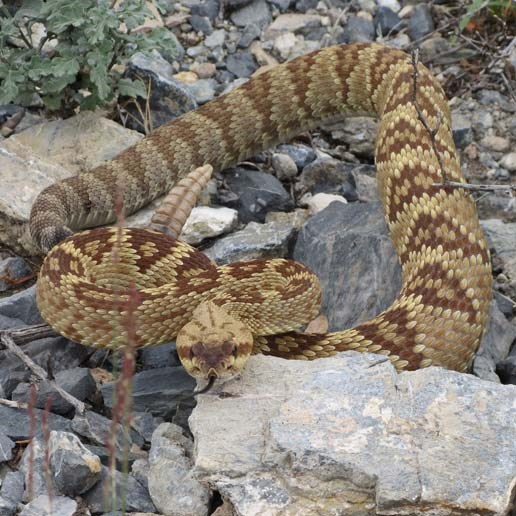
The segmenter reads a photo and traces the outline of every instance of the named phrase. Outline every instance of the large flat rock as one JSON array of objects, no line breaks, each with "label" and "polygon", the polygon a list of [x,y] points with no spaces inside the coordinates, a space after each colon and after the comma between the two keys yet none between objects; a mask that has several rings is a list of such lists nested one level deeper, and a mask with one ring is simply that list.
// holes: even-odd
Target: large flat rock
[{"label": "large flat rock", "polygon": [[349,352],[308,363],[261,356],[252,357],[241,378],[227,381],[210,393],[198,397],[198,404],[189,421],[195,440],[195,466],[198,477],[216,487],[224,498],[230,501],[239,515],[428,515],[508,515],[516,483],[516,387],[499,385],[468,375],[435,368],[397,374],[385,357]]}]

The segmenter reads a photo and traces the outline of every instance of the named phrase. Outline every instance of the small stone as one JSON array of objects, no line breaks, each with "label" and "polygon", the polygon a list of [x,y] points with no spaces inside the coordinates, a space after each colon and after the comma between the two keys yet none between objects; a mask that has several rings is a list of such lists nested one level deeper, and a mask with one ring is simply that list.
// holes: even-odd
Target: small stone
[{"label": "small stone", "polygon": [[413,42],[414,41],[418,40],[435,30],[435,24],[434,24],[429,5],[421,3],[414,7],[408,23],[408,33]]},{"label": "small stone", "polygon": [[193,83],[188,85],[188,89],[195,99],[198,104],[201,105],[212,100],[215,96],[215,89],[217,85],[216,81],[213,79],[200,79]]},{"label": "small stone", "polygon": [[26,261],[22,257],[14,256],[5,259],[0,262],[0,292],[6,291],[12,288],[25,278],[29,277],[33,273]]},{"label": "small stone", "polygon": [[338,123],[330,125],[327,129],[331,130],[332,138],[336,141],[347,145],[350,152],[358,156],[368,158],[372,160],[374,157],[375,145],[374,145],[378,122],[371,117],[363,116],[355,116],[357,117],[348,118]]},{"label": "small stone", "polygon": [[225,30],[219,29],[212,32],[209,36],[204,39],[204,45],[208,48],[212,49],[217,47],[222,46],[225,40],[226,34]]},{"label": "small stone", "polygon": [[226,69],[236,76],[240,78],[246,78],[251,76],[255,72],[258,67],[253,55],[248,52],[237,52],[228,56],[226,62]]},{"label": "small stone", "polygon": [[24,491],[24,474],[20,471],[7,471],[2,480],[0,491],[0,514],[3,516],[14,516],[18,506],[21,503]]},{"label": "small stone", "polygon": [[510,152],[502,157],[499,163],[502,167],[511,172],[515,172],[516,170],[516,152]]},{"label": "small stone", "polygon": [[375,28],[372,21],[358,16],[351,16],[345,26],[344,29],[338,38],[338,43],[357,43],[374,41],[375,37]]},{"label": "small stone", "polygon": [[200,206],[193,209],[183,228],[181,239],[190,244],[194,245],[198,244],[207,238],[212,238],[232,231],[238,223],[238,213],[236,210],[224,207],[218,207]]},{"label": "small stone", "polygon": [[133,416],[133,420],[131,426],[144,438],[146,442],[150,442],[152,437],[153,433],[160,424],[163,423],[163,419],[159,417],[155,417],[151,414],[147,412],[134,412]]},{"label": "small stone", "polygon": [[319,2],[319,0],[297,0],[295,6],[295,10],[300,12],[305,14],[308,10],[316,8]]},{"label": "small stone", "polygon": [[251,23],[244,28],[241,33],[241,36],[238,42],[237,46],[240,48],[248,48],[254,40],[258,39],[261,34],[261,28],[256,23]]},{"label": "small stone", "polygon": [[361,9],[366,11],[372,14],[374,14],[377,9],[377,5],[375,1],[376,0],[358,0],[358,3]]},{"label": "small stone", "polygon": [[195,2],[189,5],[192,15],[206,16],[213,22],[219,14],[220,7],[219,0],[205,0],[207,1]]},{"label": "small stone", "polygon": [[255,23],[261,27],[268,25],[271,21],[272,18],[269,6],[265,0],[252,0],[249,4],[231,13],[230,18],[235,25],[239,27],[245,27],[251,23]]},{"label": "small stone", "polygon": [[295,0],[268,0],[268,2],[272,5],[277,7],[282,12],[288,9],[293,2]]},{"label": "small stone", "polygon": [[313,215],[323,210],[329,206],[332,202],[336,202],[347,203],[347,200],[342,196],[334,194],[320,193],[313,195],[309,193],[303,196],[300,200],[300,206],[307,206],[311,215]]},{"label": "small stone", "polygon": [[401,20],[397,14],[389,8],[381,6],[378,10],[375,17],[375,23],[377,30],[379,30],[382,35],[392,34],[398,32],[401,27]]},{"label": "small stone", "polygon": [[377,0],[377,3],[379,7],[386,7],[390,9],[396,13],[401,9],[401,6],[398,0]]},{"label": "small stone", "polygon": [[208,35],[213,32],[213,28],[209,18],[205,16],[193,15],[190,18],[189,22],[193,29],[198,32],[202,32],[203,34]]},{"label": "small stone", "polygon": [[500,378],[502,384],[511,384],[516,385],[516,355],[513,355],[500,362],[496,366],[496,372]]},{"label": "small stone", "polygon": [[172,76],[176,79],[184,83],[188,84],[192,84],[196,82],[199,78],[197,74],[192,71],[182,71]]},{"label": "small stone", "polygon": [[8,461],[12,459],[13,455],[12,451],[15,447],[15,443],[4,433],[1,430],[1,423],[0,426],[0,463]]},{"label": "small stone", "polygon": [[493,116],[491,112],[484,109],[476,109],[472,115],[473,119],[473,123],[475,130],[481,134],[485,131],[493,127],[494,123]]},{"label": "small stone", "polygon": [[245,261],[257,258],[284,258],[288,256],[289,250],[296,234],[296,229],[294,225],[291,221],[282,221],[262,224],[251,222],[242,230],[238,231],[218,240],[213,246],[203,251],[206,255],[218,264],[223,264],[238,261]]},{"label": "small stone", "polygon": [[473,139],[473,135],[472,124],[471,119],[466,115],[461,113],[457,113],[453,112],[452,115],[452,129],[454,141],[457,148],[461,149],[465,148],[472,143]]},{"label": "small stone", "polygon": [[207,516],[209,507],[210,495],[209,489],[194,478],[192,461],[187,452],[176,440],[177,426],[170,423],[163,423],[157,428],[152,437],[151,448],[149,454],[149,468],[148,483],[150,496],[158,511],[166,516],[188,516],[192,515]]},{"label": "small stone", "polygon": [[201,63],[195,62],[191,65],[191,71],[195,73],[200,79],[206,79],[210,78],[214,76],[216,72],[216,68],[215,64],[208,62]]},{"label": "small stone", "polygon": [[288,211],[294,208],[294,204],[290,196],[277,178],[270,174],[260,171],[252,171],[239,167],[228,170],[225,174],[224,178],[230,194],[224,199],[222,195],[218,198],[220,203],[238,210],[240,221],[244,223],[251,221],[264,222],[267,211]]},{"label": "small stone", "polygon": [[75,516],[78,506],[76,501],[68,497],[58,496],[40,495],[28,504],[25,507],[20,513],[20,516]]},{"label": "small stone", "polygon": [[73,433],[51,431],[48,444],[50,468],[52,475],[53,481],[59,493],[73,497],[83,493],[92,487],[100,479],[101,465],[100,459],[86,448]]},{"label": "small stone", "polygon": [[301,144],[287,144],[283,145],[279,145],[277,149],[282,153],[289,155],[294,161],[298,169],[301,170],[310,163],[316,159],[316,155],[314,151],[311,147]]},{"label": "small stone", "polygon": [[290,57],[293,50],[301,44],[298,38],[295,34],[291,32],[287,32],[276,37],[273,44],[274,49],[279,55],[282,60],[286,60]]},{"label": "small stone", "polygon": [[140,353],[140,359],[144,370],[145,369],[151,369],[172,366],[179,366],[180,364],[175,349],[175,343],[166,343],[161,345],[150,346],[143,348]]},{"label": "small stone", "polygon": [[280,14],[269,27],[266,32],[266,39],[272,39],[280,33],[288,32],[295,33],[306,33],[307,30],[321,26],[321,18],[319,15],[295,13]]},{"label": "small stone", "polygon": [[277,178],[281,181],[289,181],[297,176],[298,170],[296,163],[294,161],[289,155],[280,153],[273,153],[272,156],[271,162]]},{"label": "small stone", "polygon": [[503,152],[507,151],[510,147],[510,141],[509,139],[493,135],[487,135],[481,140],[481,144],[489,150],[497,152]]}]

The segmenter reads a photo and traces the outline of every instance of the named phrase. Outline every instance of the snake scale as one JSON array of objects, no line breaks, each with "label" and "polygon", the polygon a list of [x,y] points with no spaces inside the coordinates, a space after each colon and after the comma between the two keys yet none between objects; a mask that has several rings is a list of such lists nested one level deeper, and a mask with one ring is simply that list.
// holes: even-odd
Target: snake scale
[{"label": "snake scale", "polygon": [[[386,354],[399,371],[437,365],[460,371],[468,371],[485,326],[491,295],[491,272],[489,251],[479,224],[475,203],[465,189],[434,185],[446,179],[464,182],[453,140],[449,109],[442,88],[424,65],[414,64],[405,52],[372,43],[329,47],[303,56],[257,76],[233,91],[161,127],[112,160],[91,171],[50,186],[37,197],[30,216],[31,235],[42,250],[49,251],[38,280],[37,301],[43,316],[56,330],[71,339],[95,346],[119,347],[126,341],[127,288],[135,284],[139,301],[135,311],[137,347],[172,340],[179,331],[178,352],[189,373],[221,375],[239,370],[250,353],[264,353],[292,359],[315,359],[348,350]],[[194,168],[208,163],[219,171],[299,133],[351,112],[374,112],[379,118],[376,152],[378,185],[390,234],[402,267],[402,290],[391,306],[377,317],[351,329],[323,334],[307,334],[294,331],[317,314],[321,294],[305,267],[286,260],[246,262],[218,267],[192,248],[156,232],[131,229],[93,229],[68,238],[73,231],[114,221],[116,193],[122,191],[124,211],[131,213],[167,191]],[[120,260],[112,260],[114,244]]]}]

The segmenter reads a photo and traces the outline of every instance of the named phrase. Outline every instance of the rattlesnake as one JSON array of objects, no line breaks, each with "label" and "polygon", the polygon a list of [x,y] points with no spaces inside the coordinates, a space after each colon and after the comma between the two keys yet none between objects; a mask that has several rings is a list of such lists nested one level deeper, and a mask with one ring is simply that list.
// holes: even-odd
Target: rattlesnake
[{"label": "rattlesnake", "polygon": [[[135,313],[136,345],[156,344],[173,338],[195,313],[196,319],[185,328],[177,351],[188,370],[196,374],[222,374],[239,369],[251,351],[298,359],[326,357],[347,349],[387,354],[398,370],[438,365],[461,371],[468,370],[484,329],[491,295],[491,276],[489,252],[478,219],[474,202],[466,190],[434,185],[446,179],[464,183],[452,137],[449,109],[440,85],[427,69],[402,51],[373,44],[328,47],[283,64],[254,78],[238,88],[160,128],[115,158],[90,172],[63,181],[44,190],[35,201],[30,220],[32,237],[48,255],[38,279],[37,300],[44,318],[64,336],[92,345],[119,347],[126,339],[123,308],[128,296],[123,290],[132,282],[141,290]],[[291,331],[316,314],[320,293],[306,271],[288,261],[233,264],[217,269],[209,260],[186,245],[156,233],[137,230],[98,229],[78,234],[56,247],[52,247],[75,230],[114,221],[116,193],[122,190],[124,211],[133,212],[167,190],[194,168],[209,162],[218,171],[268,147],[349,111],[376,113],[380,120],[376,146],[378,184],[390,233],[402,266],[402,291],[392,306],[375,318],[352,329],[324,334],[307,334]],[[265,291],[274,292],[276,282],[285,282],[288,275],[293,279],[286,289],[295,299],[289,313],[269,307]],[[238,309],[235,327],[224,306],[224,299],[248,311],[250,326],[241,326]],[[215,343],[205,338],[213,332],[205,326],[218,321],[225,334]],[[158,288],[166,279],[179,276],[176,286]],[[113,245],[118,240],[119,263],[110,258]],[[243,337],[242,345],[227,341],[234,335]],[[262,283],[251,287],[249,282],[258,275]],[[308,289],[309,302],[300,295]],[[176,269],[170,264],[177,257]]]}]

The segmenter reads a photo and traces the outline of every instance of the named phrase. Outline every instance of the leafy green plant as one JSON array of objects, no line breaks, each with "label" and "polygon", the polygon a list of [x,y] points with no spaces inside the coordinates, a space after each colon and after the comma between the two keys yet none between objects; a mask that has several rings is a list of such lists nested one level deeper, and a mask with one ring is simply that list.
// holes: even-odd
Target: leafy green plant
[{"label": "leafy green plant", "polygon": [[115,8],[115,2],[104,0],[24,0],[17,10],[7,8],[0,0],[0,104],[15,103],[29,106],[38,95],[50,111],[71,112],[78,107],[82,109],[93,109],[111,102],[120,95],[145,98],[147,93],[143,81],[124,78],[117,72],[118,66],[138,50],[146,52],[156,49],[169,56],[177,55],[177,39],[165,28],[156,28],[148,32],[135,31],[151,14],[147,8],[145,0],[121,0]]},{"label": "leafy green plant", "polygon": [[461,33],[477,14],[482,10],[486,8],[490,11],[500,16],[508,18],[511,12],[515,10],[515,0],[472,0],[460,22],[459,27]]}]

